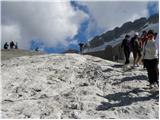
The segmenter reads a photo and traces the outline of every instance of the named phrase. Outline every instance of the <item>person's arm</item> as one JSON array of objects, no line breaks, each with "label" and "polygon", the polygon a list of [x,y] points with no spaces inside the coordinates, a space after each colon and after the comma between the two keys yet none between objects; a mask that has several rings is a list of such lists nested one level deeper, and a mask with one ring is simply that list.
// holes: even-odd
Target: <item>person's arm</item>
[{"label": "person's arm", "polygon": [[142,58],[144,58],[145,54],[145,49],[147,42],[147,40],[146,40],[143,45],[142,52]]},{"label": "person's arm", "polygon": [[142,60],[144,58],[145,54],[145,42],[142,47]]},{"label": "person's arm", "polygon": [[121,49],[124,45],[124,41],[123,39],[121,46]]},{"label": "person's arm", "polygon": [[159,34],[158,34],[155,40],[156,47],[158,52],[158,57],[159,55]]}]

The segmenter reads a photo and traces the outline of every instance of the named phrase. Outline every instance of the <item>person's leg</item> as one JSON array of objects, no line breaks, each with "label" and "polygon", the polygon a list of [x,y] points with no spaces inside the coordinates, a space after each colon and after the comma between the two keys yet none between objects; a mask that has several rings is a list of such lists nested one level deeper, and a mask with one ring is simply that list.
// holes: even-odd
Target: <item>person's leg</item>
[{"label": "person's leg", "polygon": [[126,51],[126,59],[127,65],[129,62],[129,53],[130,55],[129,50],[128,48]]},{"label": "person's leg", "polygon": [[153,62],[153,72],[154,80],[153,78],[154,83],[156,83],[159,87],[159,83],[158,80],[159,82],[159,77],[158,64],[158,60],[154,59]]},{"label": "person's leg", "polygon": [[155,68],[155,73],[154,71],[155,75],[154,74],[155,77],[155,82],[159,87],[159,77],[158,70],[159,69]]},{"label": "person's leg", "polygon": [[137,54],[135,49],[133,49],[133,58],[134,56],[133,66],[135,66],[136,62]]},{"label": "person's leg", "polygon": [[138,65],[140,63],[141,57],[141,52],[139,51],[137,51],[137,55],[136,64]]},{"label": "person's leg", "polygon": [[138,53],[136,51],[135,56],[136,56],[135,59],[134,65],[138,64],[137,63],[138,57]]},{"label": "person's leg", "polygon": [[147,71],[148,75],[149,83],[151,86],[154,82],[153,81],[153,75],[152,62],[151,60],[145,60],[146,64]]},{"label": "person's leg", "polygon": [[143,63],[143,69],[147,68],[146,67],[146,64],[144,59],[142,59]]},{"label": "person's leg", "polygon": [[125,48],[124,50],[125,57],[126,61],[125,59],[125,64],[127,64],[127,52]]},{"label": "person's leg", "polygon": [[130,63],[130,50],[128,48],[128,63]]},{"label": "person's leg", "polygon": [[156,74],[157,72],[157,83],[159,87],[159,73],[158,62],[157,63],[156,72],[157,70]]},{"label": "person's leg", "polygon": [[80,54],[82,54],[82,48],[80,46]]},{"label": "person's leg", "polygon": [[151,84],[153,84],[152,79],[152,70],[149,68],[147,68],[148,77],[150,85]]},{"label": "person's leg", "polygon": [[142,58],[143,60],[142,53],[142,49],[140,52],[140,58],[139,62],[143,65],[143,63]]},{"label": "person's leg", "polygon": [[154,68],[150,68],[149,72],[150,70],[150,84],[154,84],[156,80],[154,79],[156,78],[155,75],[155,69]]}]

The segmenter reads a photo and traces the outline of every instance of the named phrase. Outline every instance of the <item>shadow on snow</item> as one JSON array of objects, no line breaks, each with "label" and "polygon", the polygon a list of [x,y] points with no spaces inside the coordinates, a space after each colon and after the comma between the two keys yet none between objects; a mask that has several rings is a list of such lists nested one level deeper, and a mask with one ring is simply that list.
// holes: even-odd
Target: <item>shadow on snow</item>
[{"label": "shadow on snow", "polygon": [[[105,96],[103,96],[99,94],[97,94],[97,96],[102,97],[108,100],[110,102],[101,102],[101,105],[97,106],[96,110],[100,111],[104,110],[102,111],[106,110],[116,107],[127,106],[132,104],[133,103],[144,101],[147,101],[153,99],[157,100],[158,103],[159,99],[159,91],[150,92],[150,95],[145,96],[141,97],[134,97],[130,94],[137,94],[143,92],[147,92],[138,88],[136,88],[132,90],[127,92],[120,92],[113,94],[109,94]],[[114,101],[115,103],[112,102]],[[111,102],[113,103],[110,103]]]}]

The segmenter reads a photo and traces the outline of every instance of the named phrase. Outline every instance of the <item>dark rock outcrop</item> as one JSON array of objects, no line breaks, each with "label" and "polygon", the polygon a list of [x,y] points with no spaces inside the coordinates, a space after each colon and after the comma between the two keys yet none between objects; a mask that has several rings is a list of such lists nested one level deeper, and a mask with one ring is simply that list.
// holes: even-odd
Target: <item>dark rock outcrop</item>
[{"label": "dark rock outcrop", "polygon": [[65,53],[78,53],[78,50],[73,49],[69,49],[64,52]]}]

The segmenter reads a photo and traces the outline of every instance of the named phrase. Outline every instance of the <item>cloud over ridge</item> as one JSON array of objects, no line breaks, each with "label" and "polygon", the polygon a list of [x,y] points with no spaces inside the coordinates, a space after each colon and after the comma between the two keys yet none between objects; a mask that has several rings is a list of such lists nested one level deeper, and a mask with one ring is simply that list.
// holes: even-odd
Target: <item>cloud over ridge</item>
[{"label": "cloud over ridge", "polygon": [[[72,38],[77,34],[79,27],[80,23],[84,20],[88,18],[87,14],[79,10],[74,10],[71,5],[70,2],[2,2],[2,43],[4,43],[4,41],[9,41],[14,40],[18,42],[20,47],[27,48],[29,48],[31,40],[36,39],[40,40],[39,39],[43,42],[45,46],[50,47],[55,47],[59,45],[67,46],[68,44],[67,38]],[[11,37],[6,37],[9,36]]]},{"label": "cloud over ridge", "polygon": [[[2,29],[2,46],[6,42],[13,40],[18,43],[20,48],[29,49],[31,46],[33,40],[38,42],[36,43],[41,43],[43,47],[47,48],[66,48],[71,44],[76,46],[81,39],[87,39],[81,41],[86,41],[101,33],[112,29],[118,26],[119,27],[126,22],[135,20],[141,17],[147,17],[150,15],[149,8],[152,13],[157,11],[158,7],[158,2],[138,1],[113,1],[115,2],[109,1],[74,1],[66,0],[65,2],[55,0],[55,2],[42,1],[37,2],[25,1],[13,1],[15,2],[7,1],[3,1],[1,5],[1,15],[2,21],[1,25]],[[85,21],[85,24],[81,24]],[[80,36],[79,38],[74,36]]]}]

